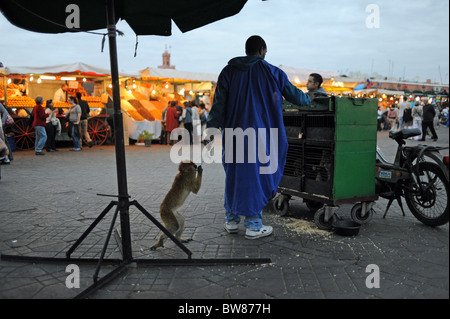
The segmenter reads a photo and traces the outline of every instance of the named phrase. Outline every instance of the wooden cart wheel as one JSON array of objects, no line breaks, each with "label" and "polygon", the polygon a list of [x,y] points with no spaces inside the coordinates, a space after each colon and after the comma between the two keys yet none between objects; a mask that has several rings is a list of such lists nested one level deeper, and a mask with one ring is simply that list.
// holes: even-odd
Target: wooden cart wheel
[{"label": "wooden cart wheel", "polygon": [[[94,145],[100,145],[104,144],[107,139],[109,131],[109,128],[105,120],[101,118],[95,117],[88,119],[88,132],[92,141],[93,141]],[[83,135],[83,143],[87,145],[87,141]]]},{"label": "wooden cart wheel", "polygon": [[15,123],[12,129],[13,134],[14,132],[15,138],[15,144],[16,148],[22,150],[26,150],[34,148],[35,144],[35,138],[36,140],[35,132],[33,127],[27,125],[27,118],[21,118],[19,119],[15,119]]}]

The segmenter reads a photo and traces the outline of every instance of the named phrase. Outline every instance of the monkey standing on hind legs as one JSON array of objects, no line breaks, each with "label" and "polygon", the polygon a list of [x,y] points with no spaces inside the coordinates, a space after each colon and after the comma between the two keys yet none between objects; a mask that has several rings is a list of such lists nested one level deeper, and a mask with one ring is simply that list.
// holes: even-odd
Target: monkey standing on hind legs
[{"label": "monkey standing on hind legs", "polygon": [[[197,194],[200,188],[202,179],[202,167],[197,165],[191,161],[180,163],[178,170],[179,171],[175,178],[171,188],[165,197],[160,207],[160,216],[166,229],[179,240],[183,242],[189,241],[189,239],[182,239],[181,237],[184,227],[185,217],[177,211],[184,203],[186,199],[191,192]],[[166,234],[162,233],[156,243],[151,247],[152,251],[159,247],[164,247],[164,240],[168,237]]]}]

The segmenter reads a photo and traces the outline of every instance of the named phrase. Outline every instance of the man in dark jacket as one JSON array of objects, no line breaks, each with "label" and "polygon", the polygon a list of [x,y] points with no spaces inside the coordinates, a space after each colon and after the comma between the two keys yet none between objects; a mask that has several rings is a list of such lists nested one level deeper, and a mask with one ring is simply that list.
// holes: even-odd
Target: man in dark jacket
[{"label": "man in dark jacket", "polygon": [[434,128],[434,126],[435,108],[433,104],[429,104],[429,100],[426,96],[423,100],[424,104],[423,109],[422,132],[422,137],[421,141],[425,141],[426,132],[428,127],[432,133],[432,137],[433,141],[437,141],[438,137]]},{"label": "man in dark jacket", "polygon": [[87,142],[89,147],[93,147],[93,143],[88,132],[88,121],[87,119],[89,115],[90,111],[90,110],[89,106],[87,102],[81,99],[81,93],[77,91],[76,95],[79,106],[80,105],[82,112],[80,124],[80,136],[85,136]]}]

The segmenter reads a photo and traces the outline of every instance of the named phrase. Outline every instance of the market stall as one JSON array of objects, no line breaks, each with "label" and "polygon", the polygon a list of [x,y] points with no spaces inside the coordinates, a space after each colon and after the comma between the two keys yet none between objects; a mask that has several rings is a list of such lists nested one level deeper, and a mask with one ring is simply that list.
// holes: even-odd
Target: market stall
[{"label": "market stall", "polygon": [[[55,93],[63,84],[67,84],[66,98],[80,92],[83,100],[87,101],[90,108],[90,116],[88,120],[88,133],[95,144],[100,145],[106,142],[111,130],[107,120],[109,116],[106,106],[108,99],[106,93],[107,83],[110,77],[108,70],[81,63],[68,64],[42,67],[7,67],[2,70],[3,89],[0,93],[0,99],[8,109],[15,121],[12,131],[15,136],[15,141],[17,149],[28,149],[33,148],[35,139],[34,130],[28,123],[29,116],[35,104],[34,100],[36,96],[42,96],[45,100],[54,99]],[[54,101],[54,105],[58,110],[58,118],[62,126],[61,134],[56,137],[56,141],[66,141],[70,140],[68,135],[65,114],[71,105],[64,101]],[[140,74],[121,74],[122,78],[138,76]]]},{"label": "market stall", "polygon": [[382,110],[385,110],[392,105],[398,105],[402,99],[403,96],[405,96],[405,91],[400,91],[381,89],[368,89],[355,89],[353,93],[354,97],[367,98],[377,98],[379,102],[378,104],[382,107]]},{"label": "market stall", "polygon": [[[45,100],[53,99],[55,92],[64,84],[68,84],[67,95],[74,95],[78,92],[82,93],[82,98],[88,102],[91,110],[88,131],[98,145],[105,143],[112,130],[113,123],[111,119],[112,111],[112,85],[108,70],[81,63],[75,63],[44,67],[18,67],[4,68],[0,77],[3,82],[1,86],[0,97],[16,121],[13,129],[18,149],[28,149],[34,147],[34,129],[26,123],[35,104],[34,98],[39,95]],[[136,73],[121,73],[119,78],[121,105],[124,121],[125,138],[127,143],[129,138],[135,140],[145,130],[153,135],[153,139],[159,139],[162,128],[161,122],[163,112],[169,102],[175,100],[180,105],[186,101],[195,101],[198,105],[203,102],[208,110],[218,76],[214,74],[182,71],[171,69],[147,68]],[[64,115],[69,107],[68,102],[53,102],[60,111],[59,117],[64,127],[65,121]],[[64,132],[56,140],[69,140],[68,133]]]},{"label": "market stall", "polygon": [[125,135],[128,135],[130,139],[137,140],[138,136],[145,130],[153,135],[154,140],[159,138],[163,127],[161,123],[163,113],[170,101],[177,101],[180,106],[186,101],[195,101],[197,104],[204,103],[207,109],[209,109],[213,89],[217,81],[218,75],[214,74],[183,71],[172,69],[147,68],[139,72],[141,76],[134,78],[130,78],[121,82],[121,106],[124,113],[124,125]]}]

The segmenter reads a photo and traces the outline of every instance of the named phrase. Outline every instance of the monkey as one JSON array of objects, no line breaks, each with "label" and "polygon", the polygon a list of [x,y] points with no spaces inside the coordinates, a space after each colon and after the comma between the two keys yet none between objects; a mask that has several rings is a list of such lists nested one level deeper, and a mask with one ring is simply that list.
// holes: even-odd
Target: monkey
[{"label": "monkey", "polygon": [[[201,186],[203,168],[190,161],[188,162],[181,162],[178,168],[178,172],[175,178],[171,188],[165,197],[160,207],[160,216],[166,229],[175,237],[182,242],[187,242],[191,239],[182,239],[181,237],[184,227],[185,217],[177,211],[184,203],[186,199],[191,192],[197,194]],[[155,250],[159,247],[164,247],[164,240],[168,237],[166,234],[162,233],[156,243],[151,248],[151,250]]]}]

